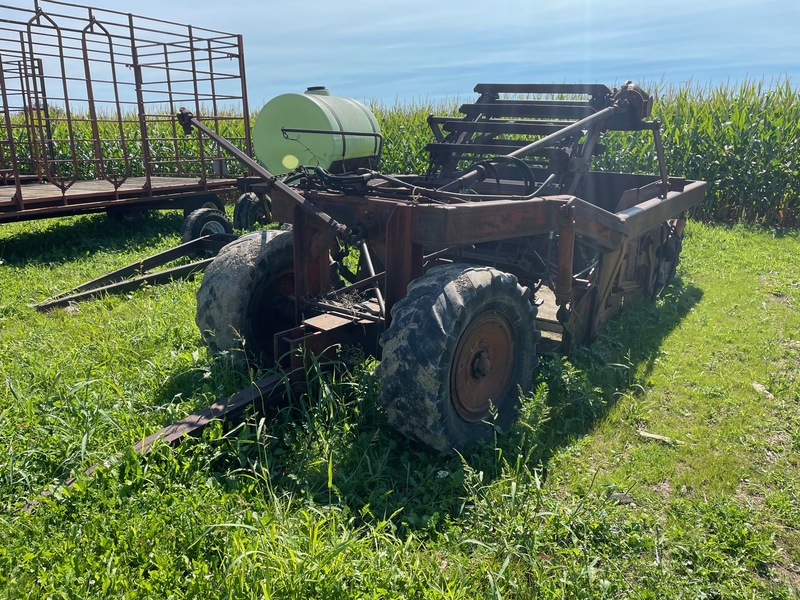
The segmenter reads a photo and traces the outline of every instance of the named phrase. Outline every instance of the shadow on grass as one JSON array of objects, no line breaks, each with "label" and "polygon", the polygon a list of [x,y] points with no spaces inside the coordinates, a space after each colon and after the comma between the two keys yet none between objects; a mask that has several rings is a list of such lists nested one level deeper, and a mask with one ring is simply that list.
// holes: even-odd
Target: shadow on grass
[{"label": "shadow on grass", "polygon": [[183,218],[179,211],[150,211],[134,215],[130,219],[108,217],[104,213],[65,218],[54,218],[36,222],[29,229],[17,224],[0,225],[0,257],[7,265],[18,266],[56,263],[64,264],[101,250],[115,252],[134,247],[147,247],[166,234],[172,234],[180,231]]},{"label": "shadow on grass", "polygon": [[[616,400],[615,392],[631,389],[633,372],[646,378],[659,355],[661,344],[702,297],[702,291],[677,279],[663,299],[655,303],[642,299],[610,322],[590,347],[578,349],[572,357],[543,358],[537,382],[540,392],[532,395],[514,429],[492,442],[471,447],[462,456],[433,452],[395,433],[387,424],[383,411],[378,407],[379,383],[368,360],[349,372],[325,376],[322,369],[309,369],[306,392],[285,409],[274,409],[231,431],[227,438],[216,440],[213,472],[232,489],[256,476],[267,488],[322,503],[339,503],[371,523],[397,513],[399,523],[408,528],[432,528],[461,514],[467,494],[466,472],[480,473],[484,485],[503,475],[503,465],[522,454],[527,468],[544,474],[550,459],[558,449],[591,431]],[[180,389],[189,394],[224,380],[231,384],[230,363],[220,361],[213,363],[207,377],[183,372],[165,386],[164,400]]]},{"label": "shadow on grass", "polygon": [[547,386],[548,419],[538,425],[537,437],[538,445],[530,458],[545,468],[551,456],[561,447],[590,432],[594,426],[613,406],[619,397],[619,392],[637,393],[637,384],[648,379],[659,356],[664,339],[676,328],[702,297],[702,291],[693,285],[684,283],[679,276],[666,291],[664,297],[655,302],[642,298],[606,324],[595,341],[589,346],[576,349],[572,356],[544,358],[540,367],[539,383]]}]

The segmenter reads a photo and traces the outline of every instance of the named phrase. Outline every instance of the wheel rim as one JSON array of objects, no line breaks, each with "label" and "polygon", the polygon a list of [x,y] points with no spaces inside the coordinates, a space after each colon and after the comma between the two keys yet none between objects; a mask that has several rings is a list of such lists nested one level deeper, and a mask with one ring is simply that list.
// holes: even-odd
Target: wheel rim
[{"label": "wheel rim", "polygon": [[508,393],[515,366],[515,338],[511,323],[503,313],[496,311],[487,311],[477,316],[468,326],[459,340],[451,370],[451,398],[455,409],[462,418],[470,422],[479,422],[487,417],[491,404],[499,408]]},{"label": "wheel rim", "polygon": [[226,232],[224,224],[220,222],[216,221],[207,221],[201,228],[200,232],[201,236],[213,234],[221,234]]}]

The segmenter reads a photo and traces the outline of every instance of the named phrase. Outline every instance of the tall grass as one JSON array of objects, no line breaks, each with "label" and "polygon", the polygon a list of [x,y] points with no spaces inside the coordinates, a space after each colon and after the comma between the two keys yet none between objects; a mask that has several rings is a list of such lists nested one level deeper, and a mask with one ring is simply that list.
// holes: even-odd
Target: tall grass
[{"label": "tall grass", "polygon": [[[179,214],[149,214],[124,226],[100,215],[9,224],[0,229],[0,538],[0,597],[15,598],[588,598],[796,598],[800,583],[800,254],[799,235],[689,223],[678,278],[658,302],[638,302],[608,324],[594,344],[569,358],[544,357],[514,429],[459,456],[429,452],[391,430],[377,401],[379,386],[371,360],[324,378],[315,367],[307,372],[307,391],[288,406],[229,429],[219,422],[174,449],[160,444],[145,458],[132,453],[133,444],[153,431],[246,385],[248,379],[225,354],[206,353],[192,318],[198,281],[178,281],[41,315],[26,304],[57,290],[175,243]],[[669,444],[639,436],[642,429],[676,441]],[[28,497],[40,501],[32,514],[21,509]],[[89,478],[81,474],[88,466],[108,461]],[[79,478],[71,489],[59,484],[69,474]]]}]

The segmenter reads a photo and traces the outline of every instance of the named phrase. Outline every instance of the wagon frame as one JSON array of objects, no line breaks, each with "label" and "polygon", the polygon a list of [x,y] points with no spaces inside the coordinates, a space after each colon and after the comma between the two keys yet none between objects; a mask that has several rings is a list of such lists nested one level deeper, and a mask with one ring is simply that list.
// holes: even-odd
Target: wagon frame
[{"label": "wagon frame", "polygon": [[30,8],[3,5],[0,31],[0,223],[105,211],[112,215],[152,209],[183,208],[186,214],[199,207],[223,210],[225,192],[235,193],[237,177],[246,173],[215,146],[197,138],[187,140],[170,116],[182,106],[191,106],[216,132],[223,133],[246,153],[251,151],[250,130],[242,36],[120,12],[51,0],[32,0]]},{"label": "wagon frame", "polygon": [[[602,326],[640,292],[656,298],[675,274],[688,210],[703,200],[706,182],[667,176],[658,120],[650,120],[653,98],[628,81],[618,89],[600,85],[478,84],[478,101],[460,107],[463,117],[429,117],[435,141],[427,146],[432,159],[424,175],[387,175],[366,169],[337,176],[318,168],[301,168],[279,179],[185,111],[179,116],[187,131],[199,130],[245,162],[262,181],[261,188],[277,221],[292,224],[291,232],[255,232],[226,247],[208,269],[198,295],[197,323],[211,349],[226,350],[236,347],[269,365],[274,360],[301,373],[306,357],[344,347],[381,357],[382,400],[392,425],[409,436],[442,451],[461,447],[507,425],[513,416],[518,391],[529,391],[538,351],[565,351],[593,340]],[[653,135],[659,174],[644,175],[591,171],[592,158],[604,149],[599,142],[606,131],[643,132]]]}]

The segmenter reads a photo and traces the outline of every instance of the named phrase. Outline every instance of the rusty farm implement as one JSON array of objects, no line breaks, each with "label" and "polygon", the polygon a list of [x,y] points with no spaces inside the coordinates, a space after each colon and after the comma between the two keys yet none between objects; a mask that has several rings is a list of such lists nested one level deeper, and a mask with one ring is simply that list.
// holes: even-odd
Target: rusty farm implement
[{"label": "rusty farm implement", "polygon": [[[632,301],[635,294],[656,297],[673,276],[679,258],[686,211],[703,200],[706,183],[667,175],[658,121],[650,119],[653,99],[630,81],[615,90],[604,85],[478,84],[476,101],[459,107],[463,117],[428,117],[434,140],[427,147],[431,157],[425,174],[385,174],[375,170],[382,140],[368,117],[352,128],[331,126],[343,108],[331,105],[325,90],[309,89],[335,117],[324,122],[296,122],[301,111],[284,110],[258,116],[270,123],[256,129],[274,137],[264,146],[272,155],[259,158],[266,168],[183,108],[178,118],[187,133],[198,131],[245,163],[256,177],[251,178],[253,203],[290,228],[252,232],[225,246],[207,268],[198,295],[196,322],[211,350],[240,350],[263,365],[300,369],[309,353],[330,353],[335,348],[354,348],[380,358],[381,399],[392,425],[406,435],[441,451],[459,448],[490,435],[493,426],[506,427],[513,419],[519,393],[530,390],[539,353],[591,342],[605,322]],[[595,171],[590,167],[608,130],[652,135],[659,173],[648,175]],[[320,137],[338,142],[331,158],[313,149]],[[357,138],[368,142],[356,156],[347,155],[346,145]]]}]

